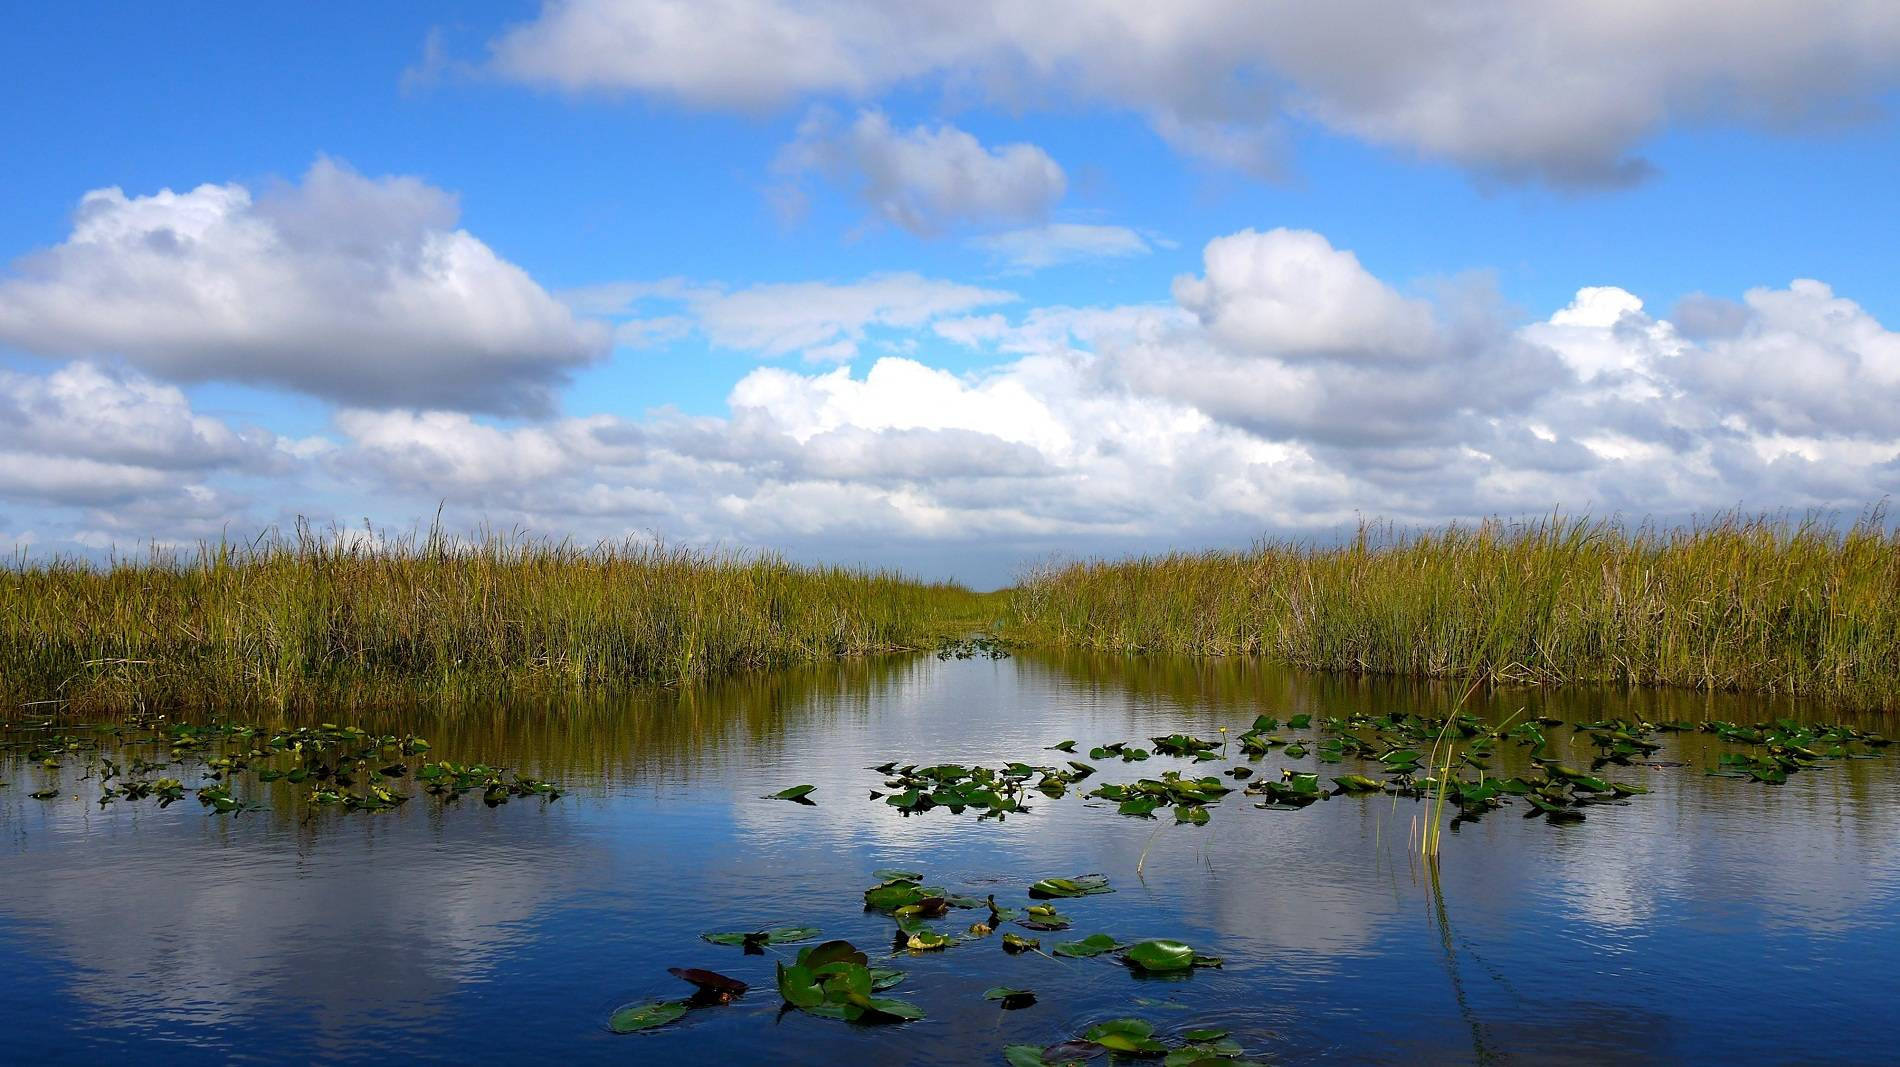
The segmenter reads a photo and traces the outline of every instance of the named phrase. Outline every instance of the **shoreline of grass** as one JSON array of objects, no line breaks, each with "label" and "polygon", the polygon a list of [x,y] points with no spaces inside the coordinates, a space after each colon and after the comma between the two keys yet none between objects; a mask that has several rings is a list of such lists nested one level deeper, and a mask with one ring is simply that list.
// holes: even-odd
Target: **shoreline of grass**
[{"label": "shoreline of grass", "polygon": [[1337,547],[1264,541],[1252,549],[1091,561],[1044,569],[990,595],[881,570],[795,565],[773,555],[709,552],[635,541],[591,546],[505,538],[448,539],[436,531],[390,540],[309,533],[98,566],[59,560],[0,568],[0,707],[31,710],[213,712],[349,709],[705,681],[745,671],[923,648],[980,630],[1024,646],[1131,654],[1250,656],[1307,670],[1510,684],[1606,683],[1789,695],[1864,710],[1900,710],[1900,536],[1875,508],[1850,527],[1733,514],[1687,529],[1563,519],[1451,528],[1404,536],[1370,525]]},{"label": "shoreline of grass", "polygon": [[288,709],[482,698],[532,690],[691,683],[739,671],[916,648],[980,623],[985,598],[958,585],[917,581],[891,571],[796,565],[772,555],[711,552],[632,541],[578,548],[569,544],[489,537],[459,542],[435,532],[382,542],[300,531],[292,538],[203,546],[189,554],[154,553],[144,560],[96,566],[59,560],[0,569],[0,699],[10,709],[57,708],[85,711]]},{"label": "shoreline of grass", "polygon": [[1787,694],[1871,710],[1900,709],[1900,538],[1877,507],[1845,529],[1812,520],[1726,515],[1693,527],[1671,528],[1563,518],[1443,529],[1406,536],[1368,524],[1352,542],[1332,547],[1266,541],[1247,551],[1217,551],[1082,562],[1033,573],[1011,590],[1000,632],[1025,644],[1115,652],[1261,656],[1293,667],[1346,673],[1460,679],[1493,684],[1609,683]]}]

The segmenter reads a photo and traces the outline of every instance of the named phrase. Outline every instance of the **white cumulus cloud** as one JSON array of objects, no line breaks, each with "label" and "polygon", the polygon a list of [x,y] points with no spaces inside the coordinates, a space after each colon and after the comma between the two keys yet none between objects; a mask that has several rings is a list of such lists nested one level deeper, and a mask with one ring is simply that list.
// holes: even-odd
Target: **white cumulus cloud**
[{"label": "white cumulus cloud", "polygon": [[1479,0],[1186,0],[1162,5],[1132,0],[916,0],[547,0],[537,18],[506,30],[492,44],[491,66],[505,77],[577,91],[602,90],[651,94],[697,106],[757,110],[815,97],[866,99],[926,83],[963,98],[975,94],[1012,109],[1096,103],[1140,114],[1177,149],[1227,166],[1273,171],[1286,124],[1303,122],[1503,179],[1598,187],[1636,181],[1651,169],[1639,152],[1649,138],[1674,124],[1743,123],[1774,130],[1873,111],[1900,80],[1900,8],[1886,0],[1673,0],[1651,3],[1556,0],[1514,4]]},{"label": "white cumulus cloud", "polygon": [[66,241],[20,260],[0,282],[0,342],[48,355],[121,357],[152,374],[184,382],[223,380],[280,386],[347,403],[530,412],[547,410],[551,391],[572,370],[605,353],[606,327],[578,319],[527,275],[456,224],[455,198],[414,178],[366,178],[329,159],[318,159],[298,185],[269,189],[259,196],[235,183],[130,197],[115,187],[85,194]]}]

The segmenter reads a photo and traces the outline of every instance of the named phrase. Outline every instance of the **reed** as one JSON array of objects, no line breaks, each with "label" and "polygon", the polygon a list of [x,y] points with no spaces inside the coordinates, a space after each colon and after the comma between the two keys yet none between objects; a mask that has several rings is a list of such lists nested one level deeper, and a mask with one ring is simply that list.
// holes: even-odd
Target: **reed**
[{"label": "reed", "polygon": [[1010,594],[1002,632],[1016,641],[1111,651],[1263,656],[1297,666],[1324,670],[1530,684],[1602,682],[1770,692],[1828,699],[1863,708],[1900,708],[1900,540],[1878,508],[1846,528],[1813,518],[1728,515],[1684,528],[1559,518],[1525,523],[1491,523],[1403,535],[1386,526],[1362,526],[1353,540],[1337,547],[1263,541],[1247,551],[1180,554],[1049,567],[1027,576]]},{"label": "reed", "polygon": [[535,689],[657,682],[686,683],[736,671],[922,646],[982,624],[985,599],[958,585],[922,583],[892,572],[794,565],[774,556],[711,552],[634,542],[587,547],[506,537],[450,538],[435,530],[389,541],[299,529],[294,536],[245,545],[219,544],[100,566],[65,560],[36,563],[20,558],[0,572],[0,696],[7,705],[109,710],[357,707],[435,698],[462,700]]}]

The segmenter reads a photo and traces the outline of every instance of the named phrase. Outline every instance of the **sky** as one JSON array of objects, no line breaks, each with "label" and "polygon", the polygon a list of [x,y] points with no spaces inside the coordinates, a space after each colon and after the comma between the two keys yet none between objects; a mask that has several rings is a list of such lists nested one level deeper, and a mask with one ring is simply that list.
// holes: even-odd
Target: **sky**
[{"label": "sky", "polygon": [[529,0],[457,4],[27,4],[4,16],[0,249],[0,553],[101,558],[310,525],[376,539],[428,525],[588,542],[631,539],[909,570],[992,588],[1051,560],[1343,537],[1365,520],[1411,527],[1562,514],[1676,523],[1735,509],[1854,517],[1900,490],[1900,6],[1885,0],[1185,1]]}]

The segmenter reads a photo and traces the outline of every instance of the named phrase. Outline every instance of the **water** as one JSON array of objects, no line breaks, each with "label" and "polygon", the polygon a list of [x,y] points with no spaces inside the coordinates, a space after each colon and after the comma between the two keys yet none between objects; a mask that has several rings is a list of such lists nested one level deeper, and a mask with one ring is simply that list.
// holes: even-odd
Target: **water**
[{"label": "water", "polygon": [[[1887,1061],[1900,979],[1900,759],[1832,761],[1777,787],[1704,775],[1720,746],[1707,735],[1656,735],[1685,767],[1610,769],[1655,791],[1567,826],[1520,818],[1521,803],[1446,834],[1436,883],[1407,852],[1407,835],[1423,806],[1389,797],[1339,797],[1296,811],[1259,811],[1239,792],[1222,800],[1206,828],[1131,819],[1079,794],[1101,781],[1128,782],[1187,761],[1109,762],[1082,789],[999,823],[937,810],[907,819],[869,796],[882,761],[1062,762],[1043,746],[1244,730],[1258,712],[1443,711],[1460,693],[1437,686],[1309,677],[1255,665],[1022,657],[1001,661],[922,658],[829,666],[566,709],[513,708],[385,717],[362,726],[425,734],[439,758],[501,762],[562,784],[565,798],[446,808],[422,795],[391,814],[309,813],[286,782],[238,789],[270,810],[211,817],[196,802],[94,804],[96,782],[26,764],[18,748],[0,758],[0,1024],[5,1058],[21,1062],[538,1059],[828,1063],[1000,1063],[1004,1044],[1059,1042],[1104,1017],[1141,1016],[1169,1035],[1195,1027],[1228,1028],[1256,1059],[1277,1062]],[[1226,961],[1183,980],[1139,979],[1117,962],[1004,955],[999,936],[896,962],[911,976],[896,993],[929,1011],[923,1023],[866,1028],[779,1011],[771,961],[700,941],[700,932],[806,922],[875,952],[889,945],[891,922],[860,907],[876,867],[922,869],[932,883],[1018,905],[1034,879],[1102,871],[1119,892],[1059,904],[1076,926],[1041,939],[1175,937]],[[1734,698],[1581,690],[1472,697],[1480,713],[1747,720],[1829,712]],[[666,967],[709,967],[753,984],[750,995],[646,1035],[612,1036],[603,1023],[617,1004],[687,994]],[[980,995],[997,984],[1035,989],[1038,1004],[1006,1013]],[[817,785],[812,808],[759,797],[800,781]],[[1352,772],[1272,755],[1255,765]],[[25,795],[57,780],[60,800]],[[981,913],[952,912],[955,930]]]}]

